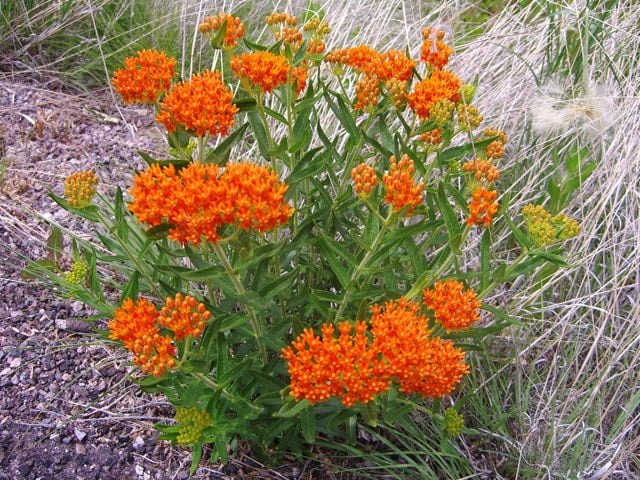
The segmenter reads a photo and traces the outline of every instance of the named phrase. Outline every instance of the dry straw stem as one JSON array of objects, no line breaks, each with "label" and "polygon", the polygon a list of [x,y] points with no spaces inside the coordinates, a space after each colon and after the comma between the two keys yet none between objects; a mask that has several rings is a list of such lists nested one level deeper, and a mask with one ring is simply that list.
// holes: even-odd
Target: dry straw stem
[{"label": "dry straw stem", "polygon": [[[585,2],[539,1],[523,7],[510,3],[482,26],[483,35],[457,34],[451,68],[467,81],[479,76],[479,87],[475,102],[485,117],[485,124],[505,130],[512,137],[500,168],[514,180],[500,183],[512,197],[509,210],[513,215],[545,189],[545,182],[553,173],[552,148],[563,158],[573,141],[587,147],[599,164],[565,211],[582,222],[582,233],[568,245],[576,268],[558,271],[549,278],[542,296],[534,277],[517,279],[512,289],[523,293],[514,298],[502,291],[486,302],[510,306],[510,313],[529,324],[527,328],[507,333],[501,340],[509,355],[497,350],[472,367],[476,397],[465,405],[467,416],[493,440],[487,452],[472,439],[461,441],[461,448],[480,472],[493,472],[504,456],[492,453],[498,448],[512,462],[512,478],[613,478],[632,478],[640,469],[637,458],[640,418],[640,353],[640,177],[640,78],[636,73],[640,66],[640,11],[633,0],[611,2],[607,15],[586,8]],[[419,56],[420,29],[431,25],[451,26],[473,2],[335,1],[321,2],[332,28],[327,46],[353,46],[365,43],[379,49],[402,48],[409,42],[414,59]],[[615,105],[606,115],[606,130],[576,108],[573,117],[549,130],[531,124],[533,109],[549,91],[549,85],[561,85],[565,95],[564,105],[591,105],[586,110]],[[184,70],[201,60],[193,28],[205,15],[221,11],[233,11],[247,2],[184,1],[179,9]],[[579,78],[566,80],[573,61],[565,57],[558,68],[550,70],[549,61],[573,34],[583,41],[595,25],[603,32],[587,56],[587,63]],[[253,10],[252,25],[259,24],[267,11],[292,7],[295,13],[302,11],[302,2],[265,2]],[[328,108],[321,122],[329,135],[339,127]],[[520,252],[505,245],[499,256],[518,256]],[[462,269],[474,266],[478,259],[468,254]],[[505,431],[494,427],[497,419],[507,418]],[[15,219],[4,218],[0,222],[17,227]],[[171,11],[161,22],[176,22]],[[34,238],[43,241],[39,231],[33,231]],[[470,245],[479,240],[470,235]]]}]

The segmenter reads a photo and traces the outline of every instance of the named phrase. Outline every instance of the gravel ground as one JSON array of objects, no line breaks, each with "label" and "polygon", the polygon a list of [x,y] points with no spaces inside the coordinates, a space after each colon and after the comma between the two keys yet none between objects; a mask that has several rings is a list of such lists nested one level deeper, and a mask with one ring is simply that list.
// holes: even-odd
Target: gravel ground
[{"label": "gravel ground", "polygon": [[[87,231],[81,221],[62,210],[46,195],[49,188],[61,194],[64,178],[73,171],[93,168],[100,179],[102,192],[114,185],[127,185],[134,170],[144,166],[135,150],[161,151],[162,139],[149,110],[136,108],[117,109],[109,93],[80,97],[49,90],[38,85],[0,81],[0,154],[5,151],[5,167],[0,174],[0,479],[13,479],[183,479],[188,477],[190,455],[188,451],[158,440],[152,423],[173,417],[171,406],[162,398],[144,394],[126,378],[130,368],[124,351],[105,347],[84,319],[92,314],[79,303],[57,299],[51,291],[20,277],[25,257],[36,259],[46,256],[45,242],[51,228],[45,219],[79,232]],[[247,457],[242,457],[223,467],[204,463],[193,478],[335,478],[320,471],[313,472],[308,465],[283,466],[276,472],[263,469]]]}]

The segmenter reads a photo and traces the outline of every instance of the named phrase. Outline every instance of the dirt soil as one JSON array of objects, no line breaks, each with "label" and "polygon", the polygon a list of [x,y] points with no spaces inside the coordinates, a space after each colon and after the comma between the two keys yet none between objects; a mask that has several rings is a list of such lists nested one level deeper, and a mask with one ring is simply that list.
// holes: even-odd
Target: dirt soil
[{"label": "dirt soil", "polygon": [[[102,183],[98,190],[109,191],[115,185],[126,186],[135,170],[145,167],[136,150],[159,153],[163,150],[163,139],[148,108],[119,108],[109,92],[80,96],[53,91],[38,85],[0,81],[0,158],[4,158],[0,167],[0,480],[29,479],[81,480],[96,479],[186,479],[190,463],[190,451],[157,440],[153,424],[173,417],[173,408],[161,397],[142,393],[128,378],[131,367],[125,351],[105,346],[86,319],[93,314],[80,303],[61,299],[49,289],[21,276],[26,258],[39,259],[46,257],[46,241],[52,222],[78,232],[89,232],[83,223],[57,206],[47,195],[49,188],[61,195],[64,178],[72,172],[93,168]],[[243,455],[224,466],[201,463],[195,479],[272,478],[339,478],[305,464],[284,465],[276,471],[268,470]],[[105,319],[98,319],[95,325],[104,328]]]}]

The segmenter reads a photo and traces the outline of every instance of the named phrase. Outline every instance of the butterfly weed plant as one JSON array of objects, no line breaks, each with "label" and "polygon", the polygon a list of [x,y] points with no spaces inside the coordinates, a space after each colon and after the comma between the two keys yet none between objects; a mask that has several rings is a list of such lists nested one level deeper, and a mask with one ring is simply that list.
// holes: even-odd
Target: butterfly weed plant
[{"label": "butterfly weed plant", "polygon": [[[58,254],[31,266],[56,283],[58,292],[80,300],[110,321],[103,337],[126,348],[140,373],[138,382],[143,391],[163,393],[176,409],[175,420],[157,426],[163,439],[193,447],[193,469],[198,465],[205,445],[211,445],[212,458],[224,461],[240,440],[249,443],[256,455],[271,456],[276,452],[300,453],[316,441],[356,442],[358,425],[374,426],[409,420],[414,409],[429,413],[445,437],[459,434],[464,425],[460,402],[445,411],[440,399],[464,394],[468,355],[486,346],[485,339],[516,323],[499,306],[484,302],[497,287],[508,288],[515,279],[549,264],[565,268],[562,243],[579,232],[578,222],[563,214],[547,212],[541,201],[511,213],[508,198],[499,194],[500,164],[508,140],[505,132],[482,126],[482,115],[473,104],[475,86],[446,68],[453,51],[442,30],[424,29],[419,60],[400,50],[377,51],[367,46],[328,49],[325,42],[330,26],[316,16],[301,22],[288,13],[274,13],[265,19],[274,39],[268,46],[248,39],[241,19],[225,14],[208,17],[199,27],[203,39],[221,52],[218,70],[205,70],[179,81],[175,73],[176,61],[160,51],[142,50],[113,75],[113,86],[124,102],[147,104],[166,131],[168,148],[163,160],[139,152],[149,167],[135,174],[131,184],[96,197],[98,178],[92,171],[75,173],[65,181],[64,197],[51,195],[61,207],[94,223],[95,243],[73,238],[71,271],[60,271]],[[506,259],[492,248],[498,235],[520,253]],[[58,230],[49,242],[54,252],[63,244]],[[328,132],[326,117],[331,115],[340,127]],[[473,254],[477,262],[462,261]]]}]

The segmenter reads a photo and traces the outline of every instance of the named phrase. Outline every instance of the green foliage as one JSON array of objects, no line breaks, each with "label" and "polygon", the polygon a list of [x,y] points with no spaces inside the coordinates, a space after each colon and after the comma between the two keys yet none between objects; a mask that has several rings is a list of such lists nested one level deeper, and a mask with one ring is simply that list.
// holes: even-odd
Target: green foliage
[{"label": "green foliage", "polygon": [[[50,195],[61,207],[94,223],[98,247],[76,238],[73,244],[74,257],[83,256],[87,269],[87,282],[70,283],[58,273],[57,265],[63,252],[63,235],[55,229],[50,240],[48,263],[34,263],[35,273],[59,284],[62,289],[109,317],[127,300],[144,296],[159,300],[179,294],[195,297],[212,314],[202,335],[180,339],[173,330],[175,365],[158,377],[145,377],[138,383],[145,392],[162,392],[177,409],[177,424],[158,425],[162,438],[193,446],[193,471],[201,458],[203,444],[213,444],[212,457],[223,461],[238,439],[248,440],[257,454],[270,459],[274,450],[302,455],[310,444],[326,442],[344,443],[348,453],[356,453],[357,430],[383,425],[401,429],[415,428],[410,414],[417,409],[432,418],[450,434],[464,430],[455,408],[442,416],[439,399],[433,399],[430,410],[417,403],[417,396],[404,395],[395,380],[388,390],[368,402],[343,403],[336,398],[318,404],[294,392],[282,352],[305,328],[318,332],[323,324],[367,319],[370,307],[401,297],[418,302],[424,289],[445,278],[461,279],[478,290],[480,298],[524,275],[531,275],[546,265],[566,267],[561,244],[548,249],[537,248],[506,212],[488,218],[478,246],[467,240],[477,233],[468,200],[477,187],[493,188],[490,183],[454,168],[472,156],[486,157],[486,147],[496,139],[461,131],[453,119],[440,119],[442,142],[428,150],[419,140],[420,134],[434,129],[431,119],[418,119],[405,105],[398,109],[386,95],[365,114],[353,109],[353,100],[335,84],[343,80],[324,77],[312,68],[306,93],[298,98],[289,82],[277,88],[267,106],[264,97],[240,82],[234,103],[241,106],[232,133],[212,147],[207,136],[198,138],[182,127],[167,137],[171,150],[162,161],[140,152],[148,165],[174,166],[179,172],[191,164],[193,154],[200,163],[214,163],[224,169],[244,140],[256,145],[254,162],[268,164],[287,185],[287,201],[296,208],[287,225],[263,233],[229,224],[218,226],[219,242],[179,243],[172,239],[177,226],[164,221],[151,227],[141,224],[129,210],[120,187],[113,196],[83,208],[72,208],[64,198]],[[481,305],[487,316],[483,325],[460,331],[446,331],[427,309],[431,337],[439,337],[465,351],[486,351],[492,336],[519,322],[492,305]],[[432,464],[416,466],[428,479],[447,472],[452,449],[444,432],[438,450],[431,444]],[[580,162],[572,157],[568,164],[569,178],[561,184],[559,202],[565,201],[584,177]],[[365,193],[351,172],[365,157],[379,182]],[[244,38],[247,49],[283,52],[293,65],[307,56],[280,44],[260,45]],[[507,235],[521,252],[516,259],[500,258],[492,248],[495,236]],[[339,131],[326,134],[319,111],[330,111],[339,123]],[[471,251],[481,259],[477,271],[462,271],[461,257]],[[393,187],[396,160],[411,166]],[[418,201],[408,201],[405,190],[418,190]],[[163,328],[162,336],[171,338],[171,328]],[[397,119],[395,134],[388,124]],[[119,300],[106,295],[106,286]]]}]

